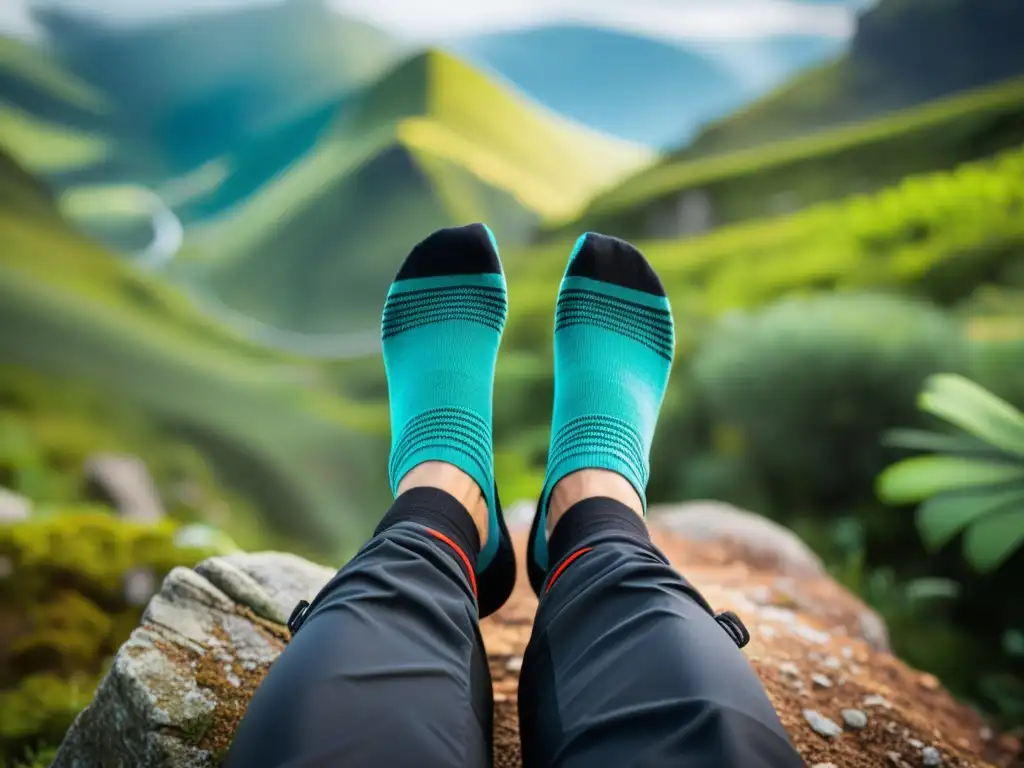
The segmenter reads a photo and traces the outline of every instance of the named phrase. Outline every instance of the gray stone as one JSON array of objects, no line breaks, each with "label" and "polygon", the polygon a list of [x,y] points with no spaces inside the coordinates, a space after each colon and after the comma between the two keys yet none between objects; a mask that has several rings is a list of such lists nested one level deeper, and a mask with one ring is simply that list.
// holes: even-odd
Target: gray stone
[{"label": "gray stone", "polygon": [[891,650],[890,640],[887,625],[880,615],[867,608],[858,615],[858,622],[861,635],[873,649],[890,652]]},{"label": "gray stone", "polygon": [[723,540],[730,541],[746,550],[754,561],[767,560],[779,573],[796,577],[825,576],[825,568],[820,558],[795,534],[781,525],[753,512],[745,511],[725,503],[714,501],[701,501],[674,505],[653,506],[649,511],[650,519],[657,519],[658,524],[691,540]]},{"label": "gray stone", "polygon": [[780,664],[779,667],[780,672],[785,676],[790,677],[800,677],[800,669],[796,664],[790,661],[785,661]]},{"label": "gray stone", "polygon": [[[152,523],[164,519],[165,512],[153,480],[144,462],[136,457],[100,454],[90,458],[86,463],[84,470],[87,494],[91,497],[111,506],[122,517],[129,520]],[[124,597],[130,605],[142,606],[153,596],[157,578],[151,571],[144,569],[132,569],[124,576]]]},{"label": "gray stone", "polygon": [[815,688],[832,688],[832,681],[826,676],[819,673],[815,673],[810,677]]},{"label": "gray stone", "polygon": [[805,719],[813,730],[820,735],[826,738],[833,738],[842,734],[843,730],[837,723],[825,716],[815,710],[805,709],[801,711]]},{"label": "gray stone", "polygon": [[843,709],[841,715],[845,725],[849,728],[857,730],[865,728],[868,723],[868,717],[863,711],[856,709]]},{"label": "gray stone", "polygon": [[943,765],[943,760],[939,750],[931,746],[927,746],[922,749],[922,761],[925,766],[935,767]]},{"label": "gray stone", "polygon": [[50,768],[213,768],[219,764],[227,743],[215,726],[224,717],[237,717],[247,704],[248,695],[283,648],[287,633],[277,620],[288,615],[298,599],[311,598],[335,572],[287,554],[238,554],[204,561],[196,571],[178,568],[171,572],[145,610],[141,624],[117,654],[92,703],[76,719]]},{"label": "gray stone", "polygon": [[29,518],[32,512],[32,504],[28,499],[7,489],[0,487],[0,524],[20,522]]},{"label": "gray stone", "polygon": [[163,519],[166,514],[152,478],[145,464],[141,459],[131,456],[101,454],[90,458],[86,463],[84,470],[88,493],[91,497],[110,505],[124,518],[137,521],[154,522]]}]

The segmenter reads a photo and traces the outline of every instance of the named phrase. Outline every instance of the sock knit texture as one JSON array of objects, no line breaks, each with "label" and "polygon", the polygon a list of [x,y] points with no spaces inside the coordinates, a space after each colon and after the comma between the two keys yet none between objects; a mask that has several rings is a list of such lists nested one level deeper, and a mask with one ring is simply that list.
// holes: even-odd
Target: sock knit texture
[{"label": "sock knit texture", "polygon": [[[454,464],[475,480],[485,495],[490,515],[487,538],[477,558],[477,573],[484,573],[499,558],[504,569],[511,550],[496,492],[493,470],[492,417],[494,374],[498,349],[507,314],[506,285],[494,236],[484,224],[438,230],[415,247],[405,261],[388,292],[382,319],[383,354],[388,382],[392,436],[389,469],[390,484],[396,495],[399,482],[414,467],[429,460]],[[481,582],[481,613],[487,599]]]},{"label": "sock knit texture", "polygon": [[623,240],[587,232],[576,242],[560,287],[555,314],[554,347],[554,405],[546,476],[529,543],[529,567],[531,582],[538,591],[550,566],[546,539],[547,511],[551,490],[563,477],[578,470],[597,468],[613,471],[625,477],[637,491],[646,509],[645,491],[649,473],[649,454],[674,355],[674,327],[669,303],[660,279],[639,251]]}]

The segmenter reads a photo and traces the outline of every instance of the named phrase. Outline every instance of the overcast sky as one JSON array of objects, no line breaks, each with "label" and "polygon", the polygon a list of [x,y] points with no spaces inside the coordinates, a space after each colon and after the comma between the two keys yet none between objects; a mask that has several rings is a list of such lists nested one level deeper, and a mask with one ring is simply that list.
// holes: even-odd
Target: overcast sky
[{"label": "overcast sky", "polygon": [[[775,35],[800,34],[845,39],[853,30],[853,10],[871,0],[630,0],[330,0],[340,11],[371,21],[399,36],[419,42],[440,42],[462,36],[568,21],[593,24],[681,42],[729,39],[756,39]],[[280,0],[39,0],[103,15],[127,24],[178,14],[272,2]],[[35,0],[0,0],[0,30],[22,34],[31,34],[30,4]]]}]

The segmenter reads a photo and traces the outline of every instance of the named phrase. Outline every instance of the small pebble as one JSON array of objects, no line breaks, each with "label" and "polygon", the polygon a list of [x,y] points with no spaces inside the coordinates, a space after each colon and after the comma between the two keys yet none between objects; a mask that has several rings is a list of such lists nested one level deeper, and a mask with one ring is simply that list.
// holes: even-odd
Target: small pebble
[{"label": "small pebble", "polygon": [[832,738],[841,735],[842,729],[838,724],[814,710],[804,709],[802,713],[807,722],[814,731],[825,738]]},{"label": "small pebble", "polygon": [[763,625],[759,627],[760,634],[764,637],[769,639],[775,637],[776,633],[775,629],[768,625]]},{"label": "small pebble", "polygon": [[794,633],[806,640],[813,643],[821,645],[827,644],[831,639],[831,635],[827,633],[802,624],[799,624],[794,627]]},{"label": "small pebble", "polygon": [[889,703],[883,696],[876,694],[865,696],[862,702],[863,706],[867,707],[878,706],[887,708],[891,707]]},{"label": "small pebble", "polygon": [[796,615],[792,610],[774,607],[775,606],[766,606],[760,612],[760,618],[767,621],[774,621],[789,624],[796,622]]},{"label": "small pebble", "polygon": [[855,709],[843,709],[841,713],[842,718],[847,727],[854,729],[861,729],[867,726],[868,722],[868,717],[863,711]]},{"label": "small pebble", "polygon": [[796,664],[790,661],[786,661],[779,664],[779,669],[782,674],[788,677],[800,677],[800,671]]},{"label": "small pebble", "polygon": [[937,690],[940,686],[939,680],[933,675],[925,673],[921,675],[918,680],[919,684],[924,688],[931,691]]},{"label": "small pebble", "polygon": [[814,673],[811,677],[815,687],[822,688],[828,688],[832,687],[832,682],[828,677],[819,673]]},{"label": "small pebble", "polygon": [[852,659],[854,655],[853,649],[850,647],[844,647],[841,649],[841,653],[844,658],[848,660]]},{"label": "small pebble", "polygon": [[980,737],[983,741],[990,741],[993,736],[993,732],[991,728],[986,726],[981,729],[979,733]]},{"label": "small pebble", "polygon": [[860,675],[862,671],[861,667],[856,664],[851,664],[849,668],[850,673],[854,675]]},{"label": "small pebble", "polygon": [[932,767],[937,766],[941,766],[943,762],[942,757],[938,749],[931,746],[927,746],[922,751],[922,760],[924,765]]},{"label": "small pebble", "polygon": [[506,670],[512,672],[520,672],[523,665],[523,657],[519,656],[514,656],[509,658],[505,666]]},{"label": "small pebble", "polygon": [[924,746],[923,742],[917,739],[912,738],[907,740],[909,745],[917,749],[922,749]]},{"label": "small pebble", "polygon": [[818,763],[810,768],[839,768],[833,763]]},{"label": "small pebble", "polygon": [[894,765],[899,766],[903,765],[902,757],[901,757],[900,753],[893,751],[889,751],[886,753],[889,761]]},{"label": "small pebble", "polygon": [[833,656],[828,656],[824,661],[824,666],[830,669],[836,670],[840,668],[841,664],[840,660]]}]

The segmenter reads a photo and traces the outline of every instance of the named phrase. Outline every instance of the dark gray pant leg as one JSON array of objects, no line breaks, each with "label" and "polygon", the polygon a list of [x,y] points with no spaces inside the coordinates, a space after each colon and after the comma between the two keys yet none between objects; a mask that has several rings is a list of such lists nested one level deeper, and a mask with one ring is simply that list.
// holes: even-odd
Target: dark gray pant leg
[{"label": "dark gray pant leg", "polygon": [[669,766],[681,768],[794,768],[805,765],[791,744],[759,680],[732,636],[714,617],[701,596],[652,545],[636,514],[610,500],[592,500],[578,505],[559,522],[577,527],[557,545],[558,529],[552,538],[552,555],[559,558],[549,577],[550,590],[542,596],[533,635],[524,658],[519,694],[520,725],[525,768],[581,768]]},{"label": "dark gray pant leg", "polygon": [[[475,597],[465,564],[455,550],[418,523],[418,511],[378,533],[331,581],[314,600],[306,618],[257,691],[238,730],[227,763],[230,768],[334,767],[354,768],[485,768],[491,765],[492,699],[490,676],[478,626]],[[442,530],[449,540],[459,542],[458,530]],[[471,541],[459,549],[472,549]]]}]

